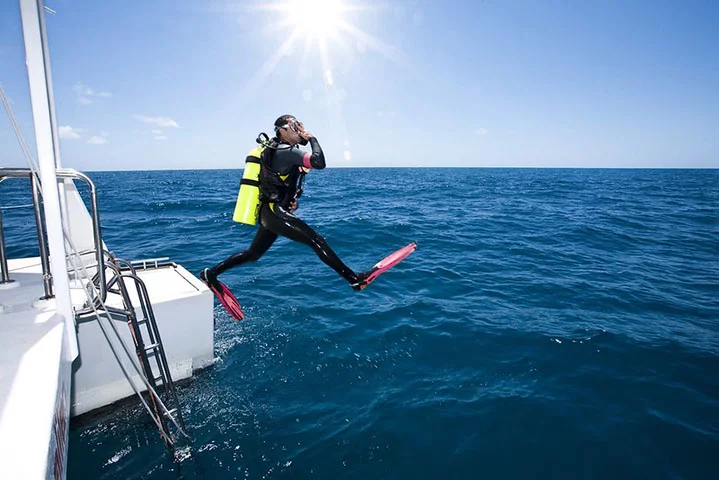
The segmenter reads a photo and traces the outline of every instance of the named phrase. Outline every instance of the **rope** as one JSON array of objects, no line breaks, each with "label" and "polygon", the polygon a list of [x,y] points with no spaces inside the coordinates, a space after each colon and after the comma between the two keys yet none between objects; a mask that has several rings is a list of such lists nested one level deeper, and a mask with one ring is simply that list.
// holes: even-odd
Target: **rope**
[{"label": "rope", "polygon": [[[163,413],[167,415],[178,430],[188,439],[189,435],[179,426],[174,417],[167,408],[142,372],[135,359],[113,323],[109,318],[109,313],[104,302],[98,293],[82,261],[78,266],[77,260],[80,256],[71,239],[64,222],[62,222],[63,234],[64,238],[71,250],[69,257],[72,263],[75,272],[81,272],[81,276],[88,281],[88,285],[92,285],[95,295],[103,309],[107,313],[110,326],[135,371],[141,379],[147,389],[154,397],[160,406]],[[101,319],[101,316],[88,290],[83,288],[86,296],[106,340],[118,364],[131,387],[140,400],[160,432],[169,442],[173,443],[169,434],[164,429],[145,400],[120,358]],[[37,185],[41,185],[39,174],[39,166],[35,160],[10,107],[9,101],[1,84],[0,85],[0,100],[8,113],[9,119],[30,169],[31,175],[35,176]],[[17,206],[0,207],[5,209],[25,208],[34,204]],[[41,195],[43,190],[38,189]]]},{"label": "rope", "polygon": [[[84,288],[87,298],[100,327],[117,362],[131,386],[133,390],[138,396],[160,431],[169,441],[171,437],[164,430],[148,405],[145,401],[133,380],[123,364],[101,320],[101,316],[93,300],[90,296],[88,290]],[[134,356],[130,353],[130,349],[122,338],[113,322],[108,321],[116,337],[135,371],[141,379],[146,388],[154,397],[158,402],[162,410],[170,419],[175,426],[185,437],[189,438],[189,436],[178,424],[149,382],[143,373]],[[91,278],[87,271],[86,267],[80,262],[79,266],[76,261],[79,256],[63,224],[63,232],[66,240],[71,247],[72,253],[70,256],[75,271],[80,271],[85,280],[89,280]],[[105,303],[98,294],[99,293],[92,281],[88,281],[88,285],[91,285],[97,299],[105,312],[109,312]]]},{"label": "rope", "polygon": [[0,98],[8,114],[9,119],[21,149],[27,161],[30,166],[36,165],[31,151],[25,139],[12,111],[9,100],[6,95],[2,85],[0,82]]}]

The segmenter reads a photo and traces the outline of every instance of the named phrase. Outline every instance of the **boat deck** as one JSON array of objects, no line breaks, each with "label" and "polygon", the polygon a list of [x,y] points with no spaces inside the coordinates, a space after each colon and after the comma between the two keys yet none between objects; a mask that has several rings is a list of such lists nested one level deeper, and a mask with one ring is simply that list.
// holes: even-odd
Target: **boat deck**
[{"label": "boat deck", "polygon": [[53,450],[62,456],[67,445],[57,445],[53,439],[65,437],[58,437],[57,427],[65,424],[66,410],[69,401],[70,379],[70,366],[64,332],[65,326],[63,319],[56,313],[54,300],[38,300],[43,294],[42,277],[31,272],[35,261],[39,270],[39,259],[23,259],[11,263],[11,277],[15,282],[0,286],[0,338],[4,339],[0,354],[0,451],[4,460],[0,463],[0,478],[44,478],[47,467],[48,456]]},{"label": "boat deck", "polygon": [[[146,285],[165,350],[171,374],[174,380],[190,377],[194,371],[210,365],[214,359],[213,344],[214,338],[213,295],[202,282],[180,265],[170,265],[160,268],[138,269],[137,274]],[[40,258],[10,259],[9,270],[13,283],[0,288],[0,335],[6,339],[14,339],[0,351],[0,399],[4,410],[10,407],[7,400],[14,390],[17,383],[47,384],[33,379],[45,378],[33,370],[18,377],[18,367],[30,354],[46,347],[43,338],[58,321],[55,317],[54,300],[39,300],[44,295]],[[72,383],[71,412],[74,417],[134,394],[133,390],[108,345],[108,341],[95,318],[78,323],[77,336],[80,356],[72,365]],[[123,320],[113,320],[113,324],[130,352],[134,354],[134,346],[129,328]],[[142,382],[125,355],[117,338],[111,335],[111,339],[133,381],[141,388]],[[39,370],[56,371],[60,358],[55,353],[44,355],[33,353],[35,361],[47,364]],[[76,308],[83,306],[86,300],[82,284],[74,280],[71,284],[71,295]],[[46,396],[54,401],[57,389],[38,386],[35,397]],[[138,318],[142,318],[135,288],[127,287]],[[107,306],[121,308],[121,301],[118,295],[109,294],[106,301]],[[63,335],[59,335],[56,341],[60,342]]]}]

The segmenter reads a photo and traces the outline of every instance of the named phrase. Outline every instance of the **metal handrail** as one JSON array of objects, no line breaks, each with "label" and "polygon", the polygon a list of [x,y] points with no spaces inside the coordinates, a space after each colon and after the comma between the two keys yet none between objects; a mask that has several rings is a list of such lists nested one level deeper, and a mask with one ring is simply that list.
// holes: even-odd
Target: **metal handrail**
[{"label": "metal handrail", "polygon": [[45,299],[54,297],[50,264],[45,227],[44,213],[40,206],[40,198],[41,188],[38,182],[40,177],[34,175],[31,169],[29,175],[31,183],[31,187],[37,235],[42,267],[44,291],[45,291]]},{"label": "metal handrail", "polygon": [[[36,224],[38,231],[38,236],[45,288],[46,299],[53,296],[50,272],[49,257],[44,240],[45,236],[44,223],[41,212],[39,195],[40,191],[36,176],[30,168],[0,168],[0,182],[7,178],[30,178],[32,186],[33,198],[33,204],[35,211]],[[93,235],[99,280],[99,286],[102,300],[106,299],[105,280],[105,266],[104,259],[96,189],[94,184],[88,176],[74,169],[57,169],[56,174],[57,178],[65,178],[82,180],[87,184],[90,190],[91,208],[91,214],[93,226]]]},{"label": "metal handrail", "polygon": [[[89,286],[97,289],[98,295],[88,295],[88,302],[84,308],[74,310],[77,322],[83,314],[94,313],[101,329],[130,384],[150,413],[168,445],[173,445],[176,439],[171,436],[170,421],[183,436],[189,438],[185,431],[179,403],[162,342],[145,284],[136,274],[135,268],[158,268],[171,263],[168,258],[158,258],[136,262],[129,262],[117,259],[103,249],[95,184],[85,174],[73,169],[56,169],[56,177],[82,180],[89,186],[92,211],[94,250],[77,251],[66,231],[66,240],[70,245],[71,253],[68,258],[76,265],[67,268],[67,272],[82,270],[90,282]],[[154,415],[140,393],[112,344],[98,314],[100,308],[106,311],[108,320],[117,315],[126,317],[131,327],[141,367],[131,360],[131,364],[140,376],[148,391],[154,408]],[[8,178],[29,178],[32,186],[33,204],[39,241],[46,295],[50,297],[52,286],[48,251],[45,245],[45,223],[40,206],[42,192],[35,172],[30,169],[0,168],[0,183]],[[125,284],[125,279],[134,280],[150,344],[145,345],[138,320]],[[124,310],[108,307],[105,303],[108,291],[115,292],[112,288],[116,283],[123,300]],[[89,278],[85,265],[77,257],[91,253],[95,253],[97,270],[93,278]],[[4,277],[7,268],[2,265],[5,244],[2,232],[2,216],[0,211],[0,265]],[[157,392],[158,381],[162,382],[166,401],[174,403],[175,408],[170,411]],[[110,324],[128,358],[132,358],[127,347],[111,321]],[[155,378],[147,353],[152,349],[159,376]],[[110,269],[111,281],[106,283],[105,268]]]},{"label": "metal handrail", "polygon": [[0,210],[0,268],[2,276],[0,280],[0,284],[6,284],[12,282],[9,276],[5,243],[2,219],[2,210]]}]

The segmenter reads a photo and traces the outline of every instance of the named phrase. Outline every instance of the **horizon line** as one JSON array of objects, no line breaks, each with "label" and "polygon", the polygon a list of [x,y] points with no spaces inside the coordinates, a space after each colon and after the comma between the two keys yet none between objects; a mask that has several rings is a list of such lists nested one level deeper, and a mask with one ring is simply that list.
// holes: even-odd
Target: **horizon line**
[{"label": "horizon line", "polygon": [[[331,169],[519,169],[568,170],[719,170],[719,166],[699,167],[675,167],[671,166],[655,167],[599,167],[593,166],[589,167],[585,166],[329,166],[322,170]],[[139,169],[82,169],[83,172],[140,172],[163,171],[209,171],[226,170],[230,171],[243,170],[244,166],[232,168],[225,167],[211,168],[161,168]]]}]

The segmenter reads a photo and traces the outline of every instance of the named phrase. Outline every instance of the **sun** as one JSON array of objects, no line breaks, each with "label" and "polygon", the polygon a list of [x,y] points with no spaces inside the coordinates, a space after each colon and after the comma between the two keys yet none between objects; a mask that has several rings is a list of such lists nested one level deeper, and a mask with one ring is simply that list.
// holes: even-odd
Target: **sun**
[{"label": "sun", "polygon": [[344,23],[343,14],[346,9],[343,0],[291,0],[281,6],[287,16],[287,22],[294,26],[298,34],[311,38],[316,38],[323,40],[329,37],[336,35],[340,27]]},{"label": "sun", "polygon": [[272,16],[272,22],[264,29],[264,33],[284,37],[275,54],[269,57],[256,76],[261,83],[273,70],[282,57],[294,52],[297,44],[304,43],[304,52],[305,56],[314,48],[319,49],[324,71],[329,67],[329,47],[344,57],[353,55],[355,47],[360,54],[371,49],[400,65],[407,66],[407,57],[396,48],[385,43],[379,38],[364,31],[353,23],[364,13],[376,13],[387,8],[386,5],[372,5],[363,0],[265,0],[261,3],[247,4],[239,9],[251,12],[265,12]]},{"label": "sun", "polygon": [[[377,37],[363,30],[354,24],[363,13],[377,13],[387,6],[373,6],[364,0],[265,0],[261,3],[253,4],[245,4],[238,10],[255,13],[264,12],[269,15],[272,21],[264,29],[263,33],[281,37],[281,42],[274,53],[268,56],[263,64],[250,78],[242,88],[240,93],[243,98],[248,100],[254,98],[274,71],[280,62],[292,57],[299,57],[305,68],[307,60],[316,55],[310,51],[317,50],[321,74],[326,87],[333,87],[336,80],[330,56],[339,56],[341,62],[346,65],[359,55],[363,55],[367,51],[375,51],[402,67],[409,66],[408,57],[395,47],[387,44]],[[297,55],[297,45],[304,43],[303,54]]]},{"label": "sun", "polygon": [[[356,24],[364,13],[377,14],[387,7],[382,0],[379,4],[371,5],[372,0],[264,0],[256,4],[244,2],[239,11],[268,14],[267,25],[262,31],[266,36],[279,37],[280,43],[275,50],[241,88],[239,93],[243,101],[251,102],[261,92],[279,64],[288,60],[297,60],[301,62],[301,70],[308,71],[318,69],[322,79],[321,86],[315,82],[311,88],[303,86],[302,97],[309,103],[314,96],[312,92],[323,92],[324,107],[337,134],[336,138],[341,138],[345,161],[351,161],[350,142],[342,111],[342,102],[346,95],[345,91],[337,82],[337,76],[332,64],[332,56],[345,66],[354,64],[356,59],[369,51],[375,51],[400,66],[408,67],[408,58],[399,49],[386,43],[378,37],[366,32]],[[304,48],[300,54],[297,47],[303,44]]]}]

